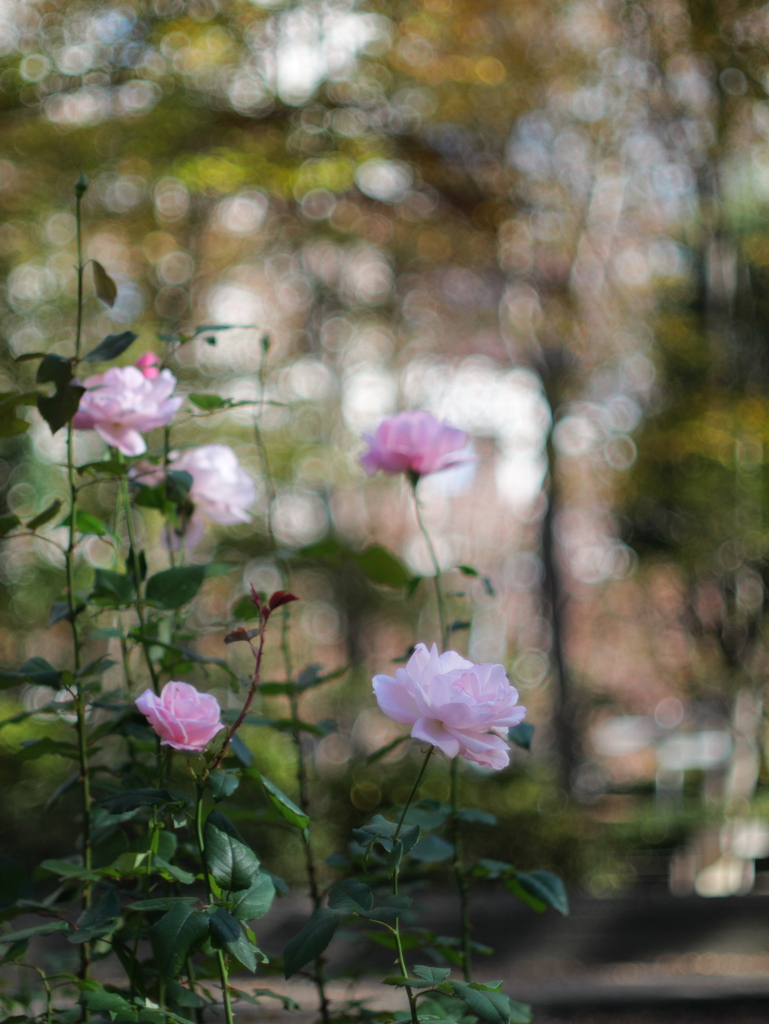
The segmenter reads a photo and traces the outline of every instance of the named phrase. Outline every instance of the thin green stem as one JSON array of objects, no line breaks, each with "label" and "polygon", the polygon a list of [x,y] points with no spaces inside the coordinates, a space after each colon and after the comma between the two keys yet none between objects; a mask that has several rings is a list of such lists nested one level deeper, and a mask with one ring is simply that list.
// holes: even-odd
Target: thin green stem
[{"label": "thin green stem", "polygon": [[450,800],[451,808],[450,817],[451,833],[454,846],[454,855],[453,868],[458,888],[460,904],[460,917],[462,948],[462,970],[466,982],[472,982],[471,946],[470,941],[469,897],[468,882],[463,860],[461,823],[458,814],[457,786],[458,766],[458,759],[454,758],[451,763],[450,776]]},{"label": "thin green stem", "polygon": [[393,839],[393,844],[397,841],[402,830],[406,815],[420,784],[425,772],[430,759],[434,751],[434,746],[430,746],[413,785],[407,800],[403,807]]},{"label": "thin green stem", "polygon": [[[150,641],[146,634],[146,623],[142,605],[141,582],[141,567],[139,553],[136,546],[136,539],[133,524],[128,477],[124,474],[121,480],[121,490],[123,498],[127,531],[129,543],[131,563],[130,567],[134,574],[136,595],[135,608],[140,627],[141,643],[145,659],[155,693],[160,694],[160,681],[150,654]],[[120,461],[124,461],[123,454],[119,454]]]},{"label": "thin green stem", "polygon": [[[197,785],[196,819],[196,833],[200,856],[205,880],[209,903],[213,903],[214,899],[205,848],[203,821],[203,786]],[[220,981],[222,989],[225,1013],[227,1024],[234,1024],[229,988],[227,967],[224,955],[221,950],[217,950],[217,959]]]},{"label": "thin green stem", "polygon": [[442,652],[448,649],[449,630],[444,598],[440,580],[441,570],[430,535],[423,518],[421,504],[418,497],[417,490],[418,479],[412,477],[411,481],[417,520],[419,527],[427,546],[434,572],[433,578],[440,626]]},{"label": "thin green stem", "polygon": [[245,719],[255,696],[260,679],[261,667],[265,637],[265,626],[263,623],[259,637],[259,645],[255,652],[255,668],[251,680],[251,686],[241,711],[227,733],[223,743],[211,766],[210,770],[217,769],[223,760],[233,737]]},{"label": "thin green stem", "polygon": [[44,971],[38,967],[34,967],[34,968],[40,977],[46,994],[46,1007],[45,1024],[52,1024],[52,1020],[53,1004],[52,1006],[53,994],[48,977]]},{"label": "thin green stem", "polygon": [[[398,840],[409,808],[417,791],[435,747],[430,746],[401,813],[393,838],[393,849]],[[397,917],[392,930],[394,936],[398,961],[403,977],[408,977],[408,970],[405,959],[398,921]],[[416,999],[412,987],[405,986],[411,1016],[412,1024],[419,1024]],[[399,880],[399,864],[393,868],[393,894],[398,896]]]},{"label": "thin green stem", "polygon": [[[169,457],[170,447],[170,425],[166,425],[164,429],[163,460],[163,468],[164,474],[163,478],[164,498],[168,471],[170,463]],[[173,528],[169,518],[167,516],[165,525],[168,548],[169,561],[171,568],[175,568],[175,557],[173,547]]]},{"label": "thin green stem", "polygon": [[[72,633],[75,676],[75,708],[82,810],[83,862],[86,870],[90,870],[92,865],[91,797],[87,738],[86,699],[85,689],[78,675],[81,664],[81,642],[77,617],[79,612],[75,591],[75,552],[76,548],[77,492],[73,449],[74,441],[74,429],[71,420],[67,426],[67,472],[69,495],[69,534],[65,557],[68,610]],[[75,187],[76,199],[77,278],[77,315],[74,360],[79,360],[82,334],[83,290],[82,230],[81,201],[86,186],[82,175]],[[80,977],[84,980],[88,977],[90,962],[90,943],[82,943],[80,955]],[[91,905],[92,883],[87,880],[83,886],[83,908],[87,909]]]}]

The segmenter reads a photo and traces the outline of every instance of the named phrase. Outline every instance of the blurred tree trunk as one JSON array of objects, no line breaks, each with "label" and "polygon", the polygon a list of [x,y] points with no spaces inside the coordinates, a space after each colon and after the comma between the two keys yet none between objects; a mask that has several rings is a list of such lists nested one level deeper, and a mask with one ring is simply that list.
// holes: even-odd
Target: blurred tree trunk
[{"label": "blurred tree trunk", "polygon": [[577,732],[576,709],[572,682],[564,649],[565,627],[565,609],[568,597],[563,584],[562,569],[559,562],[556,523],[560,505],[558,478],[558,461],[553,436],[557,413],[561,403],[560,394],[564,357],[563,350],[545,352],[545,365],[539,369],[544,393],[552,416],[546,442],[547,471],[546,476],[547,507],[542,521],[541,548],[543,567],[543,602],[551,631],[549,654],[555,683],[552,721],[555,738],[559,780],[564,792],[571,796],[574,788],[575,771],[578,765],[580,744]]}]

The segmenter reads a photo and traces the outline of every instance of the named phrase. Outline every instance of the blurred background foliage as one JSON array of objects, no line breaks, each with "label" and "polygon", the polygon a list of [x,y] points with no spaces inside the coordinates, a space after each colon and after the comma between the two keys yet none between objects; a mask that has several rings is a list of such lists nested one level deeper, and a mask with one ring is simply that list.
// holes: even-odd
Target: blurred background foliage
[{"label": "blurred background foliage", "polygon": [[[480,577],[449,573],[456,646],[474,659],[505,662],[537,729],[533,750],[483,788],[468,771],[466,792],[504,817],[513,853],[523,834],[533,863],[555,867],[601,896],[668,873],[674,887],[744,891],[769,847],[761,825],[767,552],[767,290],[769,267],[769,20],[760,4],[688,0],[517,0],[154,1],[5,0],[0,6],[0,264],[1,392],[30,389],[35,365],[17,359],[34,351],[71,352],[75,301],[73,181],[85,171],[86,255],[99,260],[119,284],[117,305],[86,304],[86,341],[131,328],[141,336],[129,355],[162,350],[185,390],[246,403],[205,414],[188,404],[172,429],[172,445],[229,442],[259,484],[254,526],[212,532],[191,557],[236,562],[239,570],[209,583],[188,624],[198,654],[222,657],[222,634],[247,584],[273,590],[281,579],[274,552],[292,568],[294,664],[351,668],[344,678],[304,698],[306,715],[337,720],[337,730],[305,740],[315,757],[317,818],[339,797],[350,821],[396,797],[410,768],[404,746],[369,767],[366,756],[396,735],[372,707],[368,680],[419,640],[438,636],[430,588],[422,582],[408,598],[397,576],[355,560],[366,545],[383,544],[403,562],[406,578],[431,572],[406,488],[399,479],[365,480],[356,462],[361,434],[401,407],[427,407],[474,436],[478,463],[419,485],[442,566],[473,565]],[[63,583],[55,550],[41,538],[5,541],[0,569],[0,661],[11,667],[42,649],[53,663],[67,663],[67,624],[46,625]],[[66,725],[41,716],[0,728],[0,793],[12,852],[53,854],[58,834],[35,835],[27,818],[63,781],[54,758],[13,764],[20,741]],[[27,518],[65,494],[61,440],[28,408],[16,434],[0,441],[3,509]],[[247,738],[270,776],[290,791],[291,745],[262,728]],[[115,548],[93,536],[83,545],[80,584],[88,587],[92,565],[113,566]],[[234,703],[221,672],[188,664],[184,676]],[[114,486],[102,483],[86,490],[85,506],[105,517],[115,510]],[[42,698],[30,687],[3,697],[3,719]],[[144,529],[157,566],[164,565],[157,516],[148,510]],[[81,435],[77,455],[84,463],[103,454],[99,438]],[[281,844],[252,824],[257,845]],[[264,697],[266,709],[281,714],[281,697]],[[63,832],[70,812],[64,798],[57,809]],[[95,654],[116,641],[91,638]]]}]

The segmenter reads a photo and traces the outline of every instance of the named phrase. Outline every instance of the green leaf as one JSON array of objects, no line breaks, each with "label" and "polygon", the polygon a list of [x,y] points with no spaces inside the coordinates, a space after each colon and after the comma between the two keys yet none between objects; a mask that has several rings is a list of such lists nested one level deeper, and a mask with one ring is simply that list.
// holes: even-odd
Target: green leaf
[{"label": "green leaf", "polygon": [[282,1003],[284,1009],[289,1010],[298,1010],[300,1007],[298,1003],[289,996],[284,995],[265,988],[256,988],[247,993],[232,986],[230,986],[233,993],[239,998],[258,1006],[262,1005],[261,1004],[258,997],[265,997],[275,999]]},{"label": "green leaf", "polygon": [[217,810],[211,812],[206,820],[204,836],[209,870],[221,888],[230,892],[251,888],[259,870],[259,862],[255,854],[246,844],[231,821]]},{"label": "green leaf", "polygon": [[499,823],[496,816],[479,808],[459,808],[457,811],[457,817],[462,821],[493,826]]},{"label": "green leaf", "polygon": [[[409,987],[417,989],[433,987],[440,984],[451,973],[451,969],[422,967],[414,969],[414,977],[396,976],[386,977],[382,983],[400,987]],[[439,1018],[429,1014],[424,1014],[424,1008],[428,1004],[424,1003],[420,1005],[419,1021],[429,1022],[435,1024],[457,1024],[457,1022],[448,1018]],[[404,1017],[404,1022],[409,1019],[411,1017]],[[430,972],[435,976],[435,980],[431,977]],[[428,972],[425,976],[419,972]]]},{"label": "green leaf", "polygon": [[91,260],[93,272],[95,290],[97,297],[109,307],[113,307],[117,296],[117,286],[101,264],[95,260]]},{"label": "green leaf", "polygon": [[132,579],[128,576],[108,569],[97,568],[95,571],[94,586],[89,598],[92,603],[108,606],[117,606],[131,604],[135,599],[136,594]]},{"label": "green leaf", "polygon": [[175,880],[186,885],[192,885],[195,881],[195,875],[166,860],[161,856],[156,855],[153,861],[154,866],[163,877],[167,877],[168,880]]},{"label": "green leaf", "polygon": [[54,740],[48,736],[38,740],[24,741],[16,755],[18,759],[22,761],[35,760],[41,757],[52,755],[76,759],[80,756],[77,744]]},{"label": "green leaf", "polygon": [[231,893],[232,904],[231,909],[232,914],[239,919],[245,921],[258,919],[270,909],[275,896],[275,886],[270,876],[265,873],[259,873],[250,888]]},{"label": "green leaf", "polygon": [[308,922],[287,944],[284,951],[284,976],[289,978],[311,961],[317,959],[325,950],[332,939],[340,921],[340,915],[330,910],[320,908],[314,912]]},{"label": "green leaf", "polygon": [[522,722],[517,725],[513,726],[508,729],[508,739],[516,745],[526,750],[530,750],[533,737],[535,730],[535,726],[526,722]]},{"label": "green leaf", "polygon": [[506,887],[517,894],[536,910],[543,910],[546,905],[555,909],[564,916],[568,916],[569,912],[568,896],[563,882],[558,875],[550,871],[544,870],[535,870],[530,872],[517,871],[514,877],[506,882]]},{"label": "green leaf", "polygon": [[24,941],[34,936],[42,936],[59,932],[69,932],[71,927],[67,921],[50,921],[43,924],[34,926],[14,932],[4,934],[0,932],[0,944],[12,943]]},{"label": "green leaf", "polygon": [[239,735],[236,733],[231,737],[229,746],[230,750],[245,767],[249,767],[253,760],[253,755],[248,747]]},{"label": "green leaf", "polygon": [[19,668],[18,677],[40,685],[50,686],[55,688],[61,685],[62,672],[53,668],[43,657],[35,656],[26,660]]},{"label": "green leaf", "polygon": [[91,1011],[108,1013],[114,1019],[114,1014],[128,1014],[123,1020],[137,1021],[138,1017],[136,1013],[136,1007],[132,1006],[125,998],[116,993],[109,992],[99,985],[98,989],[90,989],[82,992],[80,1002],[87,1009]]},{"label": "green leaf", "polygon": [[227,404],[226,400],[215,394],[190,394],[188,397],[190,402],[197,407],[203,410],[208,411],[216,409],[220,409]]},{"label": "green leaf", "polygon": [[509,999],[510,1015],[510,1024],[530,1024],[533,1020],[532,1010],[530,1005]]},{"label": "green leaf", "polygon": [[83,356],[84,362],[105,362],[109,359],[115,359],[125,351],[139,336],[131,331],[123,331],[122,334],[109,334],[93,348]]},{"label": "green leaf", "polygon": [[486,986],[480,986],[476,983],[466,983],[452,980],[451,985],[456,995],[465,1001],[471,1011],[488,1024],[509,1024],[511,1017],[511,1007],[509,997]]},{"label": "green leaf", "polygon": [[27,529],[34,531],[55,517],[61,508],[63,503],[60,499],[55,499],[41,512],[25,524]]},{"label": "green leaf", "polygon": [[375,584],[396,588],[404,587],[409,584],[411,577],[401,562],[385,548],[380,545],[372,545],[362,552],[352,556],[366,577]]},{"label": "green leaf", "polygon": [[[109,528],[105,522],[97,516],[82,510],[77,510],[75,520],[76,529],[82,534],[87,535],[105,536],[111,532]],[[68,515],[59,525],[69,527],[71,522],[71,516]]]},{"label": "green leaf", "polygon": [[113,814],[122,814],[136,809],[143,806],[159,806],[166,803],[173,802],[174,797],[165,789],[139,789],[111,794],[101,799],[100,805]]},{"label": "green leaf", "polygon": [[22,363],[44,358],[46,354],[45,352],[34,351],[36,352],[28,352],[18,356],[13,359],[13,363]]},{"label": "green leaf", "polygon": [[91,475],[104,474],[119,477],[126,475],[127,471],[126,463],[118,459],[108,459],[84,464],[75,468],[80,475],[87,473]]},{"label": "green leaf", "polygon": [[215,948],[224,950],[234,957],[249,970],[256,972],[256,959],[254,949],[244,934],[238,920],[222,908],[217,908],[209,918],[209,927],[212,943]]},{"label": "green leaf", "polygon": [[147,601],[162,609],[173,610],[180,608],[195,597],[206,578],[229,571],[234,567],[220,562],[207,565],[198,565],[178,567],[155,574],[147,580],[146,597]]},{"label": "green leaf", "polygon": [[481,579],[481,580],[487,593],[490,597],[495,597],[495,592],[489,576],[483,576],[475,569],[468,565],[460,565],[455,566],[464,575]]},{"label": "green leaf", "polygon": [[328,891],[328,905],[330,909],[342,914],[353,913],[365,914],[372,909],[374,902],[374,896],[370,887],[357,879],[346,879],[334,883]]},{"label": "green leaf", "polygon": [[429,864],[442,862],[454,856],[454,845],[446,840],[433,834],[423,838],[412,848],[410,855],[414,860]]},{"label": "green leaf", "polygon": [[72,878],[91,881],[99,880],[99,876],[95,871],[87,869],[82,865],[69,861],[54,859],[47,859],[40,863],[39,867],[44,870],[61,878]]},{"label": "green leaf", "polygon": [[181,902],[167,912],[150,930],[150,937],[156,966],[163,978],[175,978],[185,965],[187,958],[203,943],[209,932],[209,924],[208,917],[204,912]]},{"label": "green leaf", "polygon": [[8,514],[0,516],[0,537],[4,537],[6,535],[17,526],[21,525],[21,521],[15,514]]},{"label": "green leaf", "polygon": [[413,901],[409,896],[400,895],[389,895],[381,899],[380,903],[364,914],[364,916],[372,920],[381,921],[393,921],[412,905]]},{"label": "green leaf", "polygon": [[104,890],[96,901],[81,914],[76,923],[76,931],[68,936],[68,942],[75,944],[81,944],[109,934],[115,929],[120,912],[120,902],[117,895],[111,887]]},{"label": "green leaf", "polygon": [[56,391],[52,397],[38,396],[37,401],[38,410],[49,426],[53,434],[70,422],[78,410],[80,399],[85,392],[84,388],[74,385],[67,385]]},{"label": "green leaf", "polygon": [[233,605],[231,613],[232,618],[238,621],[252,621],[259,618],[259,610],[249,596],[243,596]]},{"label": "green leaf", "polygon": [[11,437],[24,432],[29,428],[29,422],[17,415],[17,405],[28,405],[36,403],[38,395],[36,391],[26,393],[18,392],[8,392],[0,393],[0,437]]},{"label": "green leaf", "polygon": [[149,899],[136,901],[128,905],[127,909],[131,910],[147,912],[160,911],[166,911],[174,908],[178,904],[182,903],[188,906],[192,906],[198,902],[197,898],[193,897],[161,897],[163,898]]},{"label": "green leaf", "polygon": [[[353,829],[353,834],[357,842],[364,847],[369,847],[378,841],[387,852],[391,852],[393,847],[393,837],[397,829],[396,824],[387,820],[381,815],[377,814],[364,827]],[[419,839],[421,830],[419,824],[402,830],[398,841],[403,844],[403,852],[407,853],[412,849]]]},{"label": "green leaf", "polygon": [[37,369],[36,378],[36,383],[54,383],[58,388],[69,384],[74,377],[71,360],[50,352],[42,360]]},{"label": "green leaf", "polygon": [[307,828],[311,819],[287,796],[272,782],[255,769],[249,773],[260,780],[271,802],[281,816],[290,824],[301,829]]},{"label": "green leaf", "polygon": [[439,985],[447,980],[451,972],[451,968],[442,968],[430,966],[413,966],[413,972],[414,976],[421,979],[431,985]]},{"label": "green leaf", "polygon": [[218,802],[233,794],[237,789],[240,783],[240,776],[238,770],[224,769],[213,769],[208,776],[208,781],[214,801]]}]

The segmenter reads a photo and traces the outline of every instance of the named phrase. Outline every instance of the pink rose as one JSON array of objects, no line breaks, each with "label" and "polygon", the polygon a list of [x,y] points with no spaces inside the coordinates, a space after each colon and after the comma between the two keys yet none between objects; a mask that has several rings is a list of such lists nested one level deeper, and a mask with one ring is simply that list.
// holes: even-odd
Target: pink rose
[{"label": "pink rose", "polygon": [[220,525],[232,525],[251,521],[251,516],[247,510],[256,500],[256,490],[252,477],[241,467],[233,449],[224,444],[212,444],[183,451],[180,455],[172,455],[172,469],[190,473],[193,481],[189,495],[199,513],[205,518]]},{"label": "pink rose", "polygon": [[162,361],[158,355],[151,352],[147,352],[137,359],[134,365],[140,369],[145,378],[150,379],[154,379],[159,376]]},{"label": "pink rose", "polygon": [[508,745],[505,738],[508,728],[520,724],[527,710],[517,704],[518,693],[508,680],[503,666],[496,664],[473,664],[451,650],[439,655],[435,645],[429,650],[420,642],[405,667],[397,669],[395,677],[376,675],[373,680],[374,694],[383,713],[398,723],[411,726],[411,737],[435,745],[450,759],[460,754],[470,761],[495,769],[502,769],[509,764]]},{"label": "pink rose", "polygon": [[420,410],[401,412],[383,421],[377,429],[374,435],[364,434],[363,438],[369,445],[369,450],[359,459],[369,476],[380,470],[392,474],[404,472],[419,476],[440,471],[454,465],[471,461],[475,458],[468,450],[468,437],[466,433],[435,418],[430,412]]},{"label": "pink rose", "polygon": [[81,398],[78,411],[73,419],[73,425],[80,429],[95,429],[106,442],[128,456],[142,455],[147,447],[142,434],[169,423],[183,401],[183,397],[171,397],[176,385],[176,377],[168,370],[163,370],[151,380],[136,366],[112,367],[104,373],[88,377],[80,384],[87,389]]},{"label": "pink rose", "polygon": [[226,726],[220,721],[221,709],[214,695],[199,692],[194,686],[183,682],[169,681],[163,688],[159,697],[148,688],[135,702],[161,740],[162,744],[184,751],[201,752],[218,732]]}]

